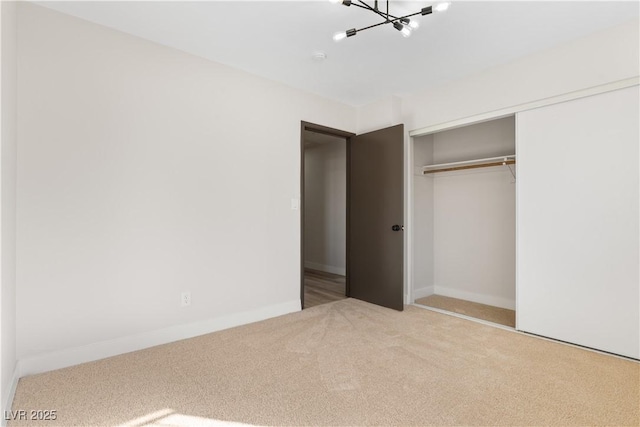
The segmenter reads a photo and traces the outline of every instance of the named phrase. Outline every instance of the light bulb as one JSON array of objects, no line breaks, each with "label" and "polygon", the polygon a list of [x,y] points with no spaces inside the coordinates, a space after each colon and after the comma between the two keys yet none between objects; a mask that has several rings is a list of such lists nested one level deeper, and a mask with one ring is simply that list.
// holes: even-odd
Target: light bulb
[{"label": "light bulb", "polygon": [[354,28],[350,29],[349,29],[344,32],[340,32],[336,33],[333,37],[334,41],[338,42],[347,37],[351,37],[356,35],[358,31]]},{"label": "light bulb", "polygon": [[333,39],[336,42],[338,42],[346,38],[347,37],[347,33],[344,31],[342,32],[338,32],[334,34]]},{"label": "light bulb", "polygon": [[444,2],[436,5],[433,9],[437,12],[443,12],[447,10],[451,4],[450,2]]},{"label": "light bulb", "polygon": [[393,25],[396,30],[400,31],[404,38],[411,36],[411,29],[407,26],[398,21],[394,21],[396,22],[393,22]]},{"label": "light bulb", "polygon": [[417,21],[413,20],[413,21],[408,18],[402,18],[400,21],[404,24],[409,26],[412,30],[415,30],[419,28],[419,24]]}]

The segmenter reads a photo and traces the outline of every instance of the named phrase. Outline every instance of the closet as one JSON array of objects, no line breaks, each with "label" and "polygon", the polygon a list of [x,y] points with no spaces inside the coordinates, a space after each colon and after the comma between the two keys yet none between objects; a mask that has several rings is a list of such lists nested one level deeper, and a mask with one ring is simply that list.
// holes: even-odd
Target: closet
[{"label": "closet", "polygon": [[409,219],[410,277],[412,300],[433,310],[448,311],[515,328],[520,331],[640,360],[640,87],[636,78],[513,107],[513,116],[481,121],[464,121],[469,125],[436,125],[410,132],[412,170],[409,188]]},{"label": "closet", "polygon": [[412,270],[413,296],[416,303],[435,309],[456,313],[515,328],[516,272],[516,168],[515,117],[511,116],[413,138],[413,190]]}]

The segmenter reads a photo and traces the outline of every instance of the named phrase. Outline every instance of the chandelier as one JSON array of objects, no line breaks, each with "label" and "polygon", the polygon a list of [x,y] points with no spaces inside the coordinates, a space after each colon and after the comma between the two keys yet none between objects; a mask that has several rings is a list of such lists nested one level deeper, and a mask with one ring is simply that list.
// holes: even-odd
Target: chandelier
[{"label": "chandelier", "polygon": [[340,3],[345,6],[354,6],[372,12],[385,20],[375,24],[358,29],[354,28],[341,32],[336,33],[333,38],[336,42],[355,35],[359,32],[386,24],[392,24],[394,28],[400,32],[405,37],[409,37],[411,33],[419,27],[419,23],[415,19],[411,20],[410,18],[418,15],[423,16],[436,12],[442,12],[447,10],[450,6],[450,2],[445,2],[439,3],[434,6],[428,6],[423,8],[417,12],[402,16],[395,16],[389,13],[389,5],[390,1],[386,0],[386,11],[382,11],[379,7],[379,2],[375,0],[372,6],[365,1],[357,0],[330,0],[331,3]]}]

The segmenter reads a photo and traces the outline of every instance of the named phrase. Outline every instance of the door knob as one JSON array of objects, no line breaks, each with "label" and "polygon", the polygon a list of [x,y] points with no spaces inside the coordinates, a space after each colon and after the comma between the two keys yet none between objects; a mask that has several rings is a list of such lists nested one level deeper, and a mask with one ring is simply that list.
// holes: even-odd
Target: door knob
[{"label": "door knob", "polygon": [[392,228],[393,231],[397,231],[404,230],[404,226],[402,226],[395,224],[397,225],[393,225]]}]

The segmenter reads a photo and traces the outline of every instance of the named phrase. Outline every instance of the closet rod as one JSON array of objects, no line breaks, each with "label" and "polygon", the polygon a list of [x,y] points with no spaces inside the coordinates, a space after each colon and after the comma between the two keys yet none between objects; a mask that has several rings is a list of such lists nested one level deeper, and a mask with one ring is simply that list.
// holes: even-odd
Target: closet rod
[{"label": "closet rod", "polygon": [[423,174],[430,174],[440,172],[454,171],[468,169],[499,166],[515,164],[517,160],[513,159],[507,159],[509,160],[504,160],[496,162],[487,163],[471,165],[466,165],[453,167],[449,167],[440,169],[423,171]]}]

